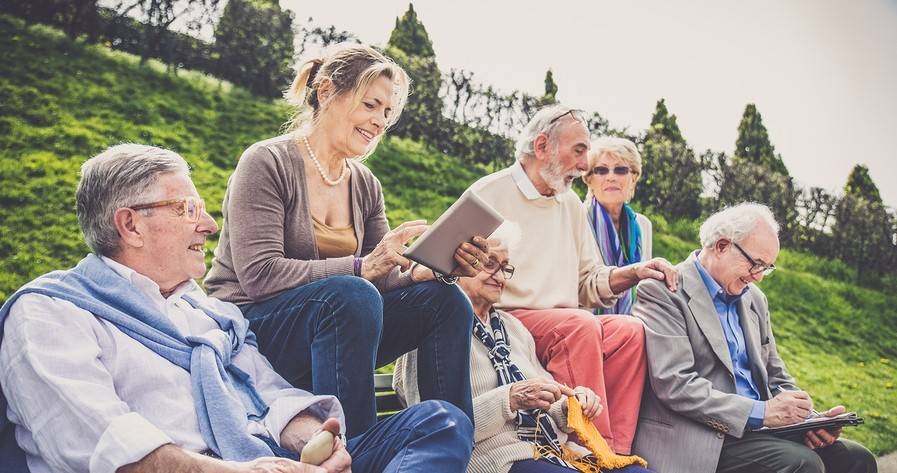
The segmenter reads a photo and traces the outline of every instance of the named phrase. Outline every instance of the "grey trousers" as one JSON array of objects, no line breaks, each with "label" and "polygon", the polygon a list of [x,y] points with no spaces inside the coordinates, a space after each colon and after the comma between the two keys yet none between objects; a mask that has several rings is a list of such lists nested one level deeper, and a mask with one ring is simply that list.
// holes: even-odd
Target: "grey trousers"
[{"label": "grey trousers", "polygon": [[724,443],[717,468],[717,473],[877,473],[877,467],[874,455],[860,444],[844,439],[839,440],[825,448],[814,450],[807,447],[802,443],[778,438],[767,434],[748,432],[740,440],[729,436]]}]

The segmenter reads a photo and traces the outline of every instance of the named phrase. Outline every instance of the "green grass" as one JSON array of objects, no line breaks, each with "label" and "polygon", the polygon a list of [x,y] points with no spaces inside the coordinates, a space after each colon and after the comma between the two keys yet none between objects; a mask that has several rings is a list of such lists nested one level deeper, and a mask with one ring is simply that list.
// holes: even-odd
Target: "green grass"
[{"label": "green grass", "polygon": [[[169,75],[158,62],[139,67],[137,57],[70,41],[57,31],[43,27],[25,28],[20,21],[0,16],[0,302],[26,281],[49,270],[71,266],[86,254],[73,212],[73,198],[79,166],[84,160],[115,143],[130,141],[166,146],[180,152],[193,166],[195,183],[220,223],[220,205],[227,180],[240,153],[251,143],[277,134],[290,111],[279,102],[255,97],[228,83],[193,72]],[[897,365],[897,296],[891,291],[873,291],[842,282],[852,280],[854,273],[842,263],[784,250],[777,264],[782,268],[761,284],[769,299],[780,351],[800,384],[812,394],[819,407],[842,403],[864,415],[868,424],[844,433],[880,453],[897,450]],[[435,219],[469,184],[486,172],[408,140],[387,139],[367,162],[383,183],[388,215],[392,225],[414,218]],[[696,247],[697,225],[693,222],[670,222],[655,215],[655,254],[679,261]]]}]

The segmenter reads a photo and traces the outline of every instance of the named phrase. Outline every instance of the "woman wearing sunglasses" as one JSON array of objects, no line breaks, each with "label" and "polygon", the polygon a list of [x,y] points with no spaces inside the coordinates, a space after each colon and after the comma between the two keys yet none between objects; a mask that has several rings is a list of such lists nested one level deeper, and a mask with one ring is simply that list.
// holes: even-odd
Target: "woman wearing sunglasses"
[{"label": "woman wearing sunglasses", "polygon": [[[589,171],[582,177],[589,189],[584,203],[592,231],[605,264],[620,267],[652,259],[652,224],[644,215],[636,213],[629,205],[641,174],[641,156],[634,143],[626,139],[614,137],[604,137],[592,142],[589,157]],[[601,310],[607,314],[630,314],[636,292],[634,288],[625,292],[613,307]]]}]

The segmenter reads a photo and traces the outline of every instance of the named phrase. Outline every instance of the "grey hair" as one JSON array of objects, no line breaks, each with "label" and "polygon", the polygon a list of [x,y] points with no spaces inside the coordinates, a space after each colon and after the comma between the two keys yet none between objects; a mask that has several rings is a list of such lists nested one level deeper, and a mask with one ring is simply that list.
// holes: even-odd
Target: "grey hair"
[{"label": "grey hair", "polygon": [[535,139],[541,134],[545,134],[551,139],[552,133],[564,120],[557,120],[550,124],[550,122],[560,116],[576,109],[559,104],[553,104],[545,107],[539,110],[526,125],[520,135],[517,139],[515,147],[515,154],[517,161],[522,162],[535,157],[534,143]]},{"label": "grey hair", "polygon": [[700,228],[699,235],[702,247],[711,249],[720,239],[726,239],[738,243],[746,239],[755,229],[760,222],[764,222],[778,235],[780,227],[773,214],[767,206],[752,202],[746,202],[725,208],[715,213],[705,220]]},{"label": "grey hair", "polygon": [[84,162],[81,167],[80,178],[76,192],[76,210],[78,221],[87,244],[95,254],[103,256],[114,256],[119,252],[120,236],[114,222],[115,211],[120,208],[146,203],[157,190],[154,185],[161,174],[168,173],[180,173],[189,176],[189,167],[185,160],[175,152],[157,147],[128,143],[111,147]]},{"label": "grey hair", "polygon": [[594,140],[591,144],[591,149],[589,155],[589,162],[590,166],[594,166],[599,157],[604,153],[608,153],[622,160],[640,176],[642,171],[642,159],[637,147],[633,142],[627,139],[613,136],[605,136]]},{"label": "grey hair", "polygon": [[[624,138],[609,136],[605,136],[592,141],[588,158],[590,170],[596,166],[598,161],[602,154],[608,153],[624,161],[636,173],[635,183],[637,183],[641,177],[642,173],[642,159],[637,147],[632,141]],[[633,199],[636,186],[634,185],[630,188],[628,199]],[[587,191],[587,198],[591,198],[592,193],[590,186]],[[586,175],[584,180],[592,176]]]}]

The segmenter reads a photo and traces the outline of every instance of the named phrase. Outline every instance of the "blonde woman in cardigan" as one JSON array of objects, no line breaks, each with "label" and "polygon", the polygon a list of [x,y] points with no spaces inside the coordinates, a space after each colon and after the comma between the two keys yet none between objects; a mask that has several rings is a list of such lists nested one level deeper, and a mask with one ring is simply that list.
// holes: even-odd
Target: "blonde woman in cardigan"
[{"label": "blonde woman in cardigan", "polygon": [[[556,382],[541,365],[536,355],[535,342],[522,323],[505,312],[492,308],[501,296],[505,281],[513,276],[515,269],[509,262],[506,249],[494,249],[479,276],[460,279],[458,283],[470,299],[476,316],[472,338],[470,360],[475,426],[473,454],[467,472],[472,473],[559,473],[579,471],[552,453],[556,446],[583,456],[589,451],[571,441],[570,429],[567,424],[567,396],[575,396],[582,406],[583,414],[590,419],[602,410],[601,402],[592,390],[582,386],[571,388]],[[410,405],[420,402],[417,390],[417,374],[416,352],[411,352],[398,360],[394,378],[395,389],[402,400]],[[631,465],[619,469],[601,470],[622,473],[651,473],[641,466]],[[618,457],[634,462],[636,457]],[[537,450],[540,458],[534,459]]]}]

